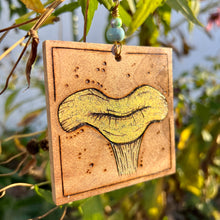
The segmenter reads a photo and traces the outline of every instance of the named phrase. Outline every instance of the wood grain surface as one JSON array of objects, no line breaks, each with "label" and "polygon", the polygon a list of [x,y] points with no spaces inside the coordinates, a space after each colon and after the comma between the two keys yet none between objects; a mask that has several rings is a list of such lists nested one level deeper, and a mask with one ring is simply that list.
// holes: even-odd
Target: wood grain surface
[{"label": "wood grain surface", "polygon": [[45,41],[43,45],[48,123],[52,188],[54,201],[58,205],[81,199],[135,184],[141,182],[171,174],[175,172],[174,120],[173,115],[172,57],[172,50],[168,48],[161,48],[129,46],[122,46],[122,60],[117,62],[112,52],[112,44],[100,44],[54,41]]}]

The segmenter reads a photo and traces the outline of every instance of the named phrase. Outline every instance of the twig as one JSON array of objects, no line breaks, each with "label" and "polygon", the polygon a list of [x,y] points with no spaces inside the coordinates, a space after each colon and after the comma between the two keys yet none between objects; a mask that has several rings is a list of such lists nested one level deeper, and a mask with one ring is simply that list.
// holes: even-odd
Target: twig
[{"label": "twig", "polygon": [[209,148],[208,152],[206,154],[206,158],[202,161],[201,166],[202,169],[204,173],[204,175],[207,180],[208,177],[208,173],[209,175],[208,171],[209,165],[212,165],[213,161],[217,151],[219,148],[219,144],[217,144],[217,136],[212,143],[212,144]]},{"label": "twig", "polygon": [[66,214],[67,210],[67,206],[66,206],[60,219],[61,220],[63,220]]},{"label": "twig", "polygon": [[39,19],[31,29],[37,31],[40,27],[51,14],[61,3],[65,1],[66,0],[59,0],[55,1],[50,5],[46,8],[45,12],[41,15]]},{"label": "twig", "polygon": [[44,182],[43,182],[36,184],[31,187],[31,189],[34,189],[34,186],[38,186],[38,187],[52,183],[50,181],[46,181]]},{"label": "twig", "polygon": [[26,154],[26,155],[21,162],[20,162],[15,170],[9,173],[4,174],[0,174],[0,177],[9,176],[15,174],[20,168],[26,160],[28,158],[28,154]]},{"label": "twig", "polygon": [[30,220],[34,220],[41,219],[47,216],[53,212],[60,207],[58,206],[55,207],[47,212],[43,215],[32,219],[27,219]]},{"label": "twig", "polygon": [[13,183],[15,184],[11,184],[1,189],[0,188],[0,193],[2,193],[0,196],[1,199],[6,193],[6,189],[7,190],[14,187],[21,186],[28,187],[32,187],[33,185],[34,184],[24,183]]},{"label": "twig", "polygon": [[0,193],[3,193],[1,192],[8,190],[6,189],[17,187],[17,186],[32,187],[33,185],[34,184],[24,183],[13,183],[15,184],[11,184],[1,189],[0,188]]},{"label": "twig", "polygon": [[10,162],[18,157],[19,157],[26,153],[27,152],[23,152],[19,153],[13,156],[7,160],[0,163],[0,165],[6,164]]},{"label": "twig", "polygon": [[8,31],[15,28],[19,27],[32,22],[35,21],[41,17],[39,16],[38,16],[34,18],[24,22],[17,24],[13,24],[12,26],[2,29],[0,29],[0,33],[3,32]]},{"label": "twig", "polygon": [[4,92],[7,88],[9,83],[9,81],[11,77],[12,76],[15,69],[23,56],[27,48],[27,47],[31,40],[31,37],[29,37],[29,38],[19,57],[16,62],[7,78],[4,88],[1,90],[0,95],[4,93]]},{"label": "twig", "polygon": [[0,194],[0,198],[4,197],[6,193],[6,191],[3,191],[1,195]]},{"label": "twig", "polygon": [[2,42],[9,32],[10,31],[6,31],[0,38],[0,44]]},{"label": "twig", "polygon": [[[32,38],[38,38],[37,34],[36,36],[38,30],[40,27],[51,14],[61,3],[65,1],[66,0],[57,0],[53,2],[52,2],[41,15],[40,15],[38,20],[29,31],[26,36],[25,36],[18,41],[11,47],[7,50],[0,56],[0,60],[4,57],[10,52],[26,38],[29,37],[29,38],[26,44],[19,57],[11,71],[7,78],[6,82],[4,87],[0,93],[0,95],[7,89],[9,82],[10,79],[13,74],[14,71],[24,54]],[[25,74],[28,75],[27,79],[31,78],[30,77],[30,72]],[[32,34],[35,33],[35,34],[33,37]],[[32,56],[33,54],[29,55]],[[29,68],[31,68],[30,66]],[[28,83],[29,85],[29,82]]]},{"label": "twig", "polygon": [[42,133],[46,131],[47,130],[41,130],[43,131],[32,132],[34,133],[23,134],[13,135],[3,140],[3,142],[6,142],[16,138],[22,138],[31,137]]},{"label": "twig", "polygon": [[87,19],[88,15],[89,1],[91,0],[87,0],[86,7],[85,15],[84,22],[84,28],[83,41],[86,42],[87,28]]},{"label": "twig", "polygon": [[0,56],[0,60],[1,60],[7,55],[16,47],[24,41],[28,36],[27,35],[23,37],[14,44],[9,48]]}]

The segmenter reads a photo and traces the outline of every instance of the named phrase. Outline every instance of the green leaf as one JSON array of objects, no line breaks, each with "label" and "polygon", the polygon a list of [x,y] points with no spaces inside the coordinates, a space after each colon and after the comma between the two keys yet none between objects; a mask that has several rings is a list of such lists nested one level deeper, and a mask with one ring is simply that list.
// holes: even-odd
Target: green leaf
[{"label": "green leaf", "polygon": [[211,174],[215,175],[215,174],[220,177],[220,166],[209,166],[210,172]]},{"label": "green leaf", "polygon": [[210,142],[214,139],[213,138],[211,134],[208,130],[203,129],[201,132],[202,137],[205,142]]},{"label": "green leaf", "polygon": [[188,1],[186,0],[167,0],[166,3],[173,9],[181,13],[185,16],[188,21],[193,22],[193,23],[198,25],[203,26],[198,20],[193,13],[193,12],[190,7],[189,8]]},{"label": "green leaf", "polygon": [[18,93],[18,90],[14,90],[7,98],[5,102],[5,113],[7,114],[9,111],[11,107],[11,106],[16,98]]},{"label": "green leaf", "polygon": [[[43,24],[42,27],[47,25],[52,24],[56,21],[57,17],[53,15],[52,15],[48,17]],[[19,29],[23,30],[28,31],[33,27],[36,22],[37,21],[32,21],[34,22],[31,22],[27,24],[20,26]],[[27,21],[29,20],[28,18]]]},{"label": "green leaf", "polygon": [[162,25],[163,23],[164,29],[164,33],[167,35],[168,34],[170,30],[171,16],[171,8],[166,4],[165,4],[161,7],[159,7],[158,12],[158,14],[160,18]]},{"label": "green leaf", "polygon": [[197,196],[201,195],[202,191],[201,191],[204,185],[204,177],[202,173],[201,171],[200,173],[200,164],[201,160],[198,155],[199,155],[199,149],[200,145],[197,140],[193,135],[190,139],[189,137],[188,146],[190,147],[186,147],[179,153],[181,153],[178,158],[177,169],[178,179],[181,184],[180,187],[192,193]]},{"label": "green leaf", "polygon": [[125,219],[125,217],[123,211],[119,209],[120,210],[118,210],[111,215],[108,219],[109,220],[120,220]]},{"label": "green leaf", "polygon": [[[198,14],[199,14],[200,8],[200,0],[190,0],[189,3],[189,5],[192,11],[195,16],[196,18]],[[192,31],[194,26],[194,23],[190,22],[189,23],[189,31]]]},{"label": "green leaf", "polygon": [[83,199],[71,202],[66,205],[69,207],[79,208],[82,213],[82,208],[79,206],[84,203],[91,198],[86,198],[84,199]]},{"label": "green leaf", "polygon": [[157,40],[159,36],[159,32],[157,24],[156,25],[155,20],[153,16],[154,15],[150,15],[142,26],[140,35],[140,41],[142,45],[146,45],[159,46]]},{"label": "green leaf", "polygon": [[106,205],[114,206],[120,201],[124,200],[125,198],[134,194],[141,189],[142,189],[144,184],[140,183],[142,184],[137,184],[132,186],[109,192],[102,195],[102,199],[104,200]]},{"label": "green leaf", "polygon": [[113,8],[115,4],[114,4],[113,0],[98,0],[99,3],[104,5],[109,11]]},{"label": "green leaf", "polygon": [[[95,11],[97,10],[98,6],[98,1],[96,0],[91,0],[93,1],[89,1],[89,5],[87,15],[87,20],[86,35],[89,31],[91,26]],[[84,18],[85,20],[86,14],[85,15],[86,11],[87,0],[80,0],[80,3],[82,11]]]},{"label": "green leaf", "polygon": [[[12,112],[16,110],[23,105],[32,101],[38,98],[38,96],[34,96],[36,97],[33,97],[23,100],[16,104],[11,106],[12,102],[11,100],[11,104],[9,103],[7,107],[7,110],[5,112],[5,119],[7,119]],[[8,102],[10,102],[9,100]]]},{"label": "green leaf", "polygon": [[15,24],[19,24],[25,22],[29,20],[30,16],[34,14],[35,12],[32,11],[32,12],[27,13],[15,20]]},{"label": "green leaf", "polygon": [[128,27],[131,23],[132,19],[131,15],[122,7],[124,6],[119,5],[119,14],[122,20],[122,23]]},{"label": "green leaf", "polygon": [[54,12],[54,15],[57,16],[63,13],[68,12],[72,12],[81,5],[79,5],[79,2],[71,2],[73,3],[66,4],[59,8]]},{"label": "green leaf", "polygon": [[156,9],[156,8],[160,6],[163,1],[163,0],[154,1],[150,0],[140,0],[137,5],[137,9],[133,17],[132,22],[131,22],[129,27],[127,33],[128,36],[132,34],[141,26],[151,13],[153,13]]},{"label": "green leaf", "polygon": [[220,7],[219,6],[219,0],[215,1],[216,2],[210,1],[206,3],[208,4],[204,4],[206,5],[200,10],[200,13],[204,13],[208,11],[213,9],[214,8]]},{"label": "green leaf", "polygon": [[183,150],[186,146],[191,134],[192,134],[194,127],[193,125],[190,125],[188,126],[181,132],[179,142],[177,146],[177,147],[179,150]]},{"label": "green leaf", "polygon": [[18,5],[17,3],[15,8],[14,0],[12,3],[12,0],[8,0],[8,4],[10,11],[10,19],[11,19],[13,15],[17,14],[17,15],[21,16],[26,13],[27,13],[27,8],[25,4],[20,1],[17,1]]},{"label": "green leaf", "polygon": [[149,219],[159,219],[159,215],[160,216],[162,211],[165,204],[163,197],[163,179],[158,179],[160,180],[154,180],[146,183],[145,186],[143,193],[143,206],[146,211],[147,214]]},{"label": "green leaf", "polygon": [[51,183],[51,175],[50,162],[48,161],[46,166],[45,173],[46,179],[50,181]]},{"label": "green leaf", "polygon": [[45,111],[45,107],[38,109],[33,111],[26,114],[18,124],[20,126],[26,126],[32,122],[34,120],[41,114],[44,109]]},{"label": "green leaf", "polygon": [[217,182],[214,176],[212,174],[212,176],[210,175],[206,181],[205,184],[206,187],[205,188],[206,199],[213,199],[218,193],[218,187],[219,187]]},{"label": "green leaf", "polygon": [[82,215],[82,219],[85,220],[104,220],[104,212],[102,202],[99,196],[94,196],[96,197],[92,197],[84,202],[84,203],[79,206],[79,211],[80,211]]},{"label": "green leaf", "polygon": [[[27,21],[33,18],[30,17],[34,14],[36,13],[33,11],[28,13],[27,13],[15,20],[15,24],[19,24]],[[33,22],[28,23],[19,27],[19,29],[26,30],[24,31],[29,31],[34,25],[37,21],[33,21]],[[53,15],[52,15],[48,17],[44,23],[43,26],[47,26],[46,25],[54,23],[54,21],[55,21],[57,17]]]},{"label": "green leaf", "polygon": [[136,9],[134,0],[127,0],[127,2],[129,6],[130,10],[132,13],[133,15],[135,13]]},{"label": "green leaf", "polygon": [[51,191],[42,189],[43,188],[39,188],[36,184],[34,187],[34,188],[37,194],[41,197],[45,199],[48,203],[53,204],[54,204],[53,200],[52,199],[52,195]]}]

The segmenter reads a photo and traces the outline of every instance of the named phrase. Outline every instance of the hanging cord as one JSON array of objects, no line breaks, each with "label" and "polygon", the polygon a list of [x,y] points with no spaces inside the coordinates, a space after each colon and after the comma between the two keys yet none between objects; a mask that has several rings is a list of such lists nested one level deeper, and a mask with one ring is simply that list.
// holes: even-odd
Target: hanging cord
[{"label": "hanging cord", "polygon": [[[31,42],[32,39],[32,44],[31,53],[28,60],[26,67],[26,76],[28,84],[28,88],[30,85],[30,77],[31,69],[36,57],[37,53],[37,47],[39,42],[39,38],[37,32],[38,30],[41,26],[52,13],[64,0],[55,0],[55,1],[51,3],[41,15],[36,18],[37,19],[38,19],[34,25],[28,32],[28,33],[13,45],[0,56],[0,60],[2,59],[27,38],[29,38],[28,39],[21,53],[13,67],[6,80],[4,88],[0,91],[0,95],[5,92],[8,86],[11,77],[18,64],[22,58],[28,46]],[[2,38],[1,36],[0,41],[2,41],[4,37]],[[8,31],[7,28],[6,30],[2,30],[4,31]]]},{"label": "hanging cord", "polygon": [[113,18],[119,17],[119,12],[118,7],[120,3],[119,0],[115,0],[114,2],[116,2],[115,6],[113,7],[115,8],[113,8],[111,13]]},{"label": "hanging cord", "polygon": [[[113,48],[113,52],[115,56],[115,60],[119,62],[119,60],[120,62],[122,58],[121,55],[122,46],[121,42],[117,41],[115,41],[114,44]],[[116,3],[113,9],[112,10],[111,14],[113,18],[115,18],[119,17],[119,9],[118,9],[120,2],[120,0],[114,0],[115,4]]]}]

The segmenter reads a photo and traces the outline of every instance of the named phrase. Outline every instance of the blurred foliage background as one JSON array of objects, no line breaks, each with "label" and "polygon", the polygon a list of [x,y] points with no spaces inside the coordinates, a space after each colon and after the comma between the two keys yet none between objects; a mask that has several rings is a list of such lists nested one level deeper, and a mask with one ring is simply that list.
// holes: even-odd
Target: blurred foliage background
[{"label": "blurred foliage background", "polygon": [[[42,219],[67,219],[100,220],[104,219],[113,220],[131,219],[144,220],[220,220],[220,83],[220,57],[216,55],[205,58],[208,65],[204,66],[202,62],[191,70],[180,75],[174,82],[174,110],[175,114],[177,171],[174,175],[139,184],[97,196],[56,207],[51,198],[49,157],[48,150],[45,96],[41,55],[39,53],[34,69],[35,73],[31,79],[31,88],[26,91],[29,95],[24,96],[25,79],[24,67],[30,52],[28,50],[21,61],[20,67],[16,69],[9,83],[7,90],[1,97],[3,121],[0,122],[1,129],[0,164],[0,186],[1,190],[0,207],[0,219],[5,220]],[[188,22],[188,32],[190,33],[195,25],[200,26],[208,36],[214,25],[220,26],[220,1],[178,0],[157,1],[141,0],[122,0],[119,9],[126,34],[125,44],[134,36],[138,38],[140,45],[151,46],[165,46],[172,47],[174,52],[177,57],[187,56],[192,48],[188,43],[181,30],[176,30],[180,24],[172,25],[172,12],[177,11],[182,14],[183,19],[180,23]],[[54,2],[54,0],[45,1],[33,0],[9,0],[4,2],[10,10],[10,17],[11,23],[19,24],[27,21],[43,13],[45,7]],[[64,12],[73,13],[76,9],[81,7],[83,15],[88,14],[87,32],[88,32],[95,12],[101,3],[110,12],[114,4],[113,0],[93,0],[86,13],[86,0],[78,1],[65,1],[48,19],[44,25],[53,24]],[[6,71],[15,64],[14,57],[9,54],[0,65],[1,72]],[[29,30],[36,20],[14,29],[14,34],[16,39],[16,33]],[[199,21],[199,16],[204,13],[210,14],[207,24],[203,26]],[[181,42],[181,47],[177,48],[174,40],[170,40],[170,34]],[[15,127],[8,126],[8,121],[13,124],[13,118],[19,121]],[[0,42],[3,48],[8,36],[0,38]],[[1,75],[1,88],[5,87],[4,82]],[[2,1],[0,1],[0,13],[5,14],[1,7]],[[73,35],[77,35],[73,28]]]}]

